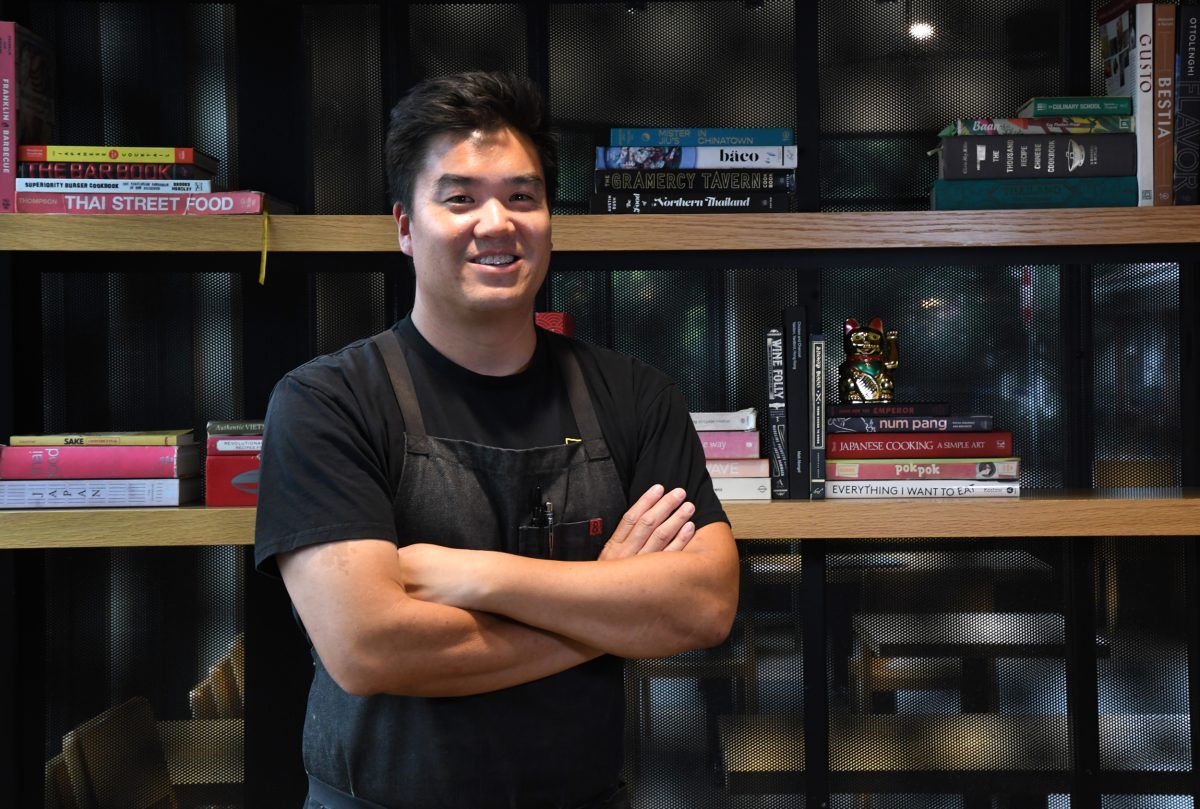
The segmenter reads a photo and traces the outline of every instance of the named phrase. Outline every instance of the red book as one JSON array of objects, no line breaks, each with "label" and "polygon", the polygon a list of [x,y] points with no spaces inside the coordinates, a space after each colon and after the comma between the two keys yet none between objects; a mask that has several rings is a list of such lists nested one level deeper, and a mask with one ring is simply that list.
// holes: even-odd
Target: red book
[{"label": "red book", "polygon": [[951,458],[1005,457],[1013,455],[1011,431],[991,431],[971,433],[923,433],[855,434],[830,434],[826,435],[828,460],[852,458]]},{"label": "red book", "polygon": [[45,192],[16,192],[16,210],[20,213],[49,214],[130,214],[155,215],[206,215],[261,214],[266,209],[279,213],[288,213],[275,201],[268,202],[268,197],[263,192],[244,190],[227,192],[142,194]]},{"label": "red book", "polygon": [[209,455],[251,455],[261,452],[263,439],[261,435],[217,435],[208,435],[207,442],[207,451]]},{"label": "red book", "polygon": [[697,431],[703,447],[705,459],[747,459],[760,457],[759,431],[753,431]]},{"label": "red book", "polygon": [[261,454],[257,453],[250,455],[209,455],[206,460],[205,500],[206,506],[253,506],[257,504]]},{"label": "red book", "polygon": [[573,315],[566,312],[536,312],[535,317],[536,325],[544,329],[569,337],[574,337],[576,323]]},{"label": "red book", "polygon": [[0,479],[10,480],[77,479],[122,479],[185,478],[199,474],[199,446],[194,444],[179,446],[27,446],[5,447],[0,457]]}]

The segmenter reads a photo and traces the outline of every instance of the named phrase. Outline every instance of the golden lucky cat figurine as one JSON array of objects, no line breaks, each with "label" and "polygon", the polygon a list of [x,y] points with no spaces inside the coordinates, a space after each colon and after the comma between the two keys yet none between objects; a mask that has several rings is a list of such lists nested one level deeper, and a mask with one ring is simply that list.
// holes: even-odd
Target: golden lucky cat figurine
[{"label": "golden lucky cat figurine", "polygon": [[839,368],[839,392],[841,404],[851,404],[893,401],[894,382],[891,373],[898,365],[898,333],[894,330],[884,332],[882,321],[877,317],[871,320],[869,325],[860,327],[855,318],[848,318],[844,325],[844,345],[846,358]]}]

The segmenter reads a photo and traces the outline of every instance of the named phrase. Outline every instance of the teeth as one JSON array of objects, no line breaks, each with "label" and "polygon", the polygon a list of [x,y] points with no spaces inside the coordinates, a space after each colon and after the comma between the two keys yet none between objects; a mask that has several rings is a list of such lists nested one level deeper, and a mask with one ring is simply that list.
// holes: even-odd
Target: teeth
[{"label": "teeth", "polygon": [[477,263],[489,265],[503,265],[511,263],[515,260],[515,256],[509,255],[496,255],[494,256],[488,256],[480,257],[477,261]]}]

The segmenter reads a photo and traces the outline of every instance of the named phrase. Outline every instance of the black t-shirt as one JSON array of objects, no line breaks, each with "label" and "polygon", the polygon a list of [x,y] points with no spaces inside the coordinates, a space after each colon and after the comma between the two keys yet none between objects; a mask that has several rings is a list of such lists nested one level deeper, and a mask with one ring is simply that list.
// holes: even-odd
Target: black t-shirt
[{"label": "black t-shirt", "polygon": [[[393,501],[404,457],[404,424],[383,360],[369,340],[360,340],[330,355],[319,357],[286,375],[274,388],[267,413],[255,538],[255,565],[266,573],[277,573],[274,555],[322,542],[373,537],[404,544],[393,523]],[[692,520],[698,528],[716,521],[728,521],[711,485],[701,446],[678,388],[666,375],[637,360],[578,341],[573,342],[600,424],[630,505],[655,483],[684,488],[697,508]],[[411,371],[428,435],[514,449],[556,445],[578,436],[560,371],[540,329],[534,358],[525,370],[507,377],[488,377],[460,367],[435,351],[407,318],[394,325]]]}]

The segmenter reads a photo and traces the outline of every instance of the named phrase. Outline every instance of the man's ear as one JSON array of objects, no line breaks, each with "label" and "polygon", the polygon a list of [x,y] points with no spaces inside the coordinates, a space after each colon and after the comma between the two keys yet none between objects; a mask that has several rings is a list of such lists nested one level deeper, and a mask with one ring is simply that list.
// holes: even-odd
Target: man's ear
[{"label": "man's ear", "polygon": [[393,218],[397,225],[399,245],[402,252],[410,257],[413,255],[410,217],[404,210],[402,204],[398,202],[393,205]]}]

